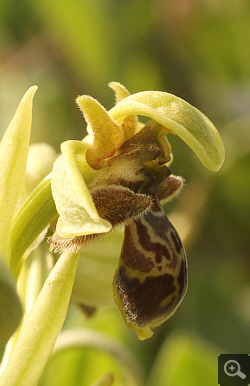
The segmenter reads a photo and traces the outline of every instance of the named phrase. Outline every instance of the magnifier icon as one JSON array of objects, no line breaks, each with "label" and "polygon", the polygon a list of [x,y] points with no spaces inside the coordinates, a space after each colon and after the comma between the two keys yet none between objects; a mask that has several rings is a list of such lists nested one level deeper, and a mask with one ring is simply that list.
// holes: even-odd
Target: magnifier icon
[{"label": "magnifier icon", "polygon": [[[230,360],[226,362],[224,366],[224,371],[226,374],[227,375],[233,377],[231,376],[236,376],[236,375],[240,377],[241,379],[245,379],[246,377],[246,376],[242,371],[241,373],[241,368],[239,363],[235,360]],[[230,369],[230,373],[229,371]]]}]

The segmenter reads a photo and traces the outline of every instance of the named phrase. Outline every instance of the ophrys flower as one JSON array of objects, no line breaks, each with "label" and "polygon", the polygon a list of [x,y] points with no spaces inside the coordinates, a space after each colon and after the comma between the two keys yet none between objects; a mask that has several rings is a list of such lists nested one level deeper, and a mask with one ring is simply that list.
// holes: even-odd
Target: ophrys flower
[{"label": "ophrys flower", "polygon": [[[216,172],[224,161],[224,148],[221,138],[212,123],[198,110],[178,97],[163,92],[151,91],[130,95],[122,85],[112,82],[111,87],[116,91],[117,103],[108,113],[96,100],[88,96],[79,96],[76,101],[84,114],[89,135],[82,141],[68,141],[61,144],[62,154],[55,163],[52,174],[52,190],[59,216],[56,231],[50,241],[52,250],[58,251],[69,250],[75,252],[89,241],[116,229],[124,225],[124,239],[120,258],[114,280],[114,298],[128,327],[134,329],[140,339],[146,339],[152,335],[151,329],[162,323],[173,314],[185,294],[187,282],[186,263],[186,254],[177,232],[166,216],[159,201],[176,195],[183,186],[183,178],[172,176],[168,165],[171,160],[171,148],[166,136],[167,132],[179,135],[198,156],[206,167]],[[137,115],[144,115],[152,119],[143,126],[137,119]]]}]

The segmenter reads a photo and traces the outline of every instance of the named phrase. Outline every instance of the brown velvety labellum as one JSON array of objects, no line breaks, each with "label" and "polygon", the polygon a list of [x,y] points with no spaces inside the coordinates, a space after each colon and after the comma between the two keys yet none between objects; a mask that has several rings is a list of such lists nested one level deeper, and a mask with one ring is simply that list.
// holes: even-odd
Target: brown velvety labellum
[{"label": "brown velvety labellum", "polygon": [[123,245],[120,258],[119,265],[114,281],[115,299],[128,326],[136,330],[146,327],[154,327],[162,323],[171,316],[178,306],[185,294],[187,283],[186,254],[177,232],[166,216],[155,196],[151,209],[142,216],[126,225]]}]

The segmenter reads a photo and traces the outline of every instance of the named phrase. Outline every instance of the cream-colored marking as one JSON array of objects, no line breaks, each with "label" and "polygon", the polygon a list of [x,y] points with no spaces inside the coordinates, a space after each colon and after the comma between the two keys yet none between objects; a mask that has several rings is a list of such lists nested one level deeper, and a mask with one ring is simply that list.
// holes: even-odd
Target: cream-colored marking
[{"label": "cream-colored marking", "polygon": [[[133,245],[135,245],[136,249],[146,257],[144,258],[150,257],[154,262],[155,253],[153,252],[148,253],[148,252],[144,250],[144,249],[139,242],[139,237],[137,232],[137,228],[134,222],[129,225],[129,226],[131,234]],[[125,266],[125,262],[122,262],[122,265],[126,267],[126,269],[127,275],[128,273],[129,278],[137,278],[141,281],[139,282],[142,283],[146,280],[144,276],[151,276],[151,271],[148,273],[141,272],[141,270],[137,269],[129,268],[131,267]]]},{"label": "cream-colored marking", "polygon": [[173,297],[176,296],[177,292],[175,289],[174,293],[167,297],[163,300],[161,301],[159,305],[160,305],[161,308],[163,308],[169,304],[170,303],[171,303]]},{"label": "cream-colored marking", "polygon": [[[167,242],[164,240],[154,232],[154,230],[146,220],[144,216],[140,219],[143,225],[146,226],[150,240],[153,243],[159,243],[167,248],[170,253],[171,257],[171,260],[165,264],[164,263],[156,263],[155,258],[154,260],[157,267],[163,264],[164,264],[164,268],[171,264],[171,263],[175,256],[177,256],[178,258],[178,253],[176,250],[175,245],[170,234],[171,234],[171,230],[174,231],[172,228],[169,228],[166,233],[166,239],[169,241]],[[177,263],[176,267],[173,267],[169,268],[170,273],[172,273],[177,269],[179,264]],[[160,212],[161,216],[165,216],[166,215]],[[159,213],[159,212],[155,212],[158,213]],[[179,262],[179,257],[178,259]]]},{"label": "cream-colored marking", "polygon": [[[134,222],[130,224],[130,230],[133,244],[134,244],[137,250],[145,256],[145,258],[149,258],[155,263],[155,267],[151,271],[146,273],[142,272],[138,269],[135,269],[125,266],[125,263],[121,264],[126,267],[127,274],[129,275],[129,278],[138,278],[142,284],[145,281],[146,277],[150,277],[154,276],[158,277],[163,275],[167,273],[176,277],[178,277],[182,259],[183,259],[183,252],[178,256],[178,260],[175,268],[169,268],[167,265],[171,264],[171,260],[169,263],[156,263],[155,258],[156,253],[152,251],[148,251],[143,248],[139,242],[139,236],[138,236],[136,224]],[[173,257],[173,252],[174,250],[176,255],[177,253],[172,239],[168,238],[172,248],[169,249],[169,245],[163,240],[155,234],[153,228],[141,217],[142,224],[146,226],[148,234],[149,234],[151,242],[155,243],[157,242],[165,246],[170,251],[171,259],[172,261]],[[162,267],[162,271],[159,271],[157,267],[161,265]],[[178,285],[177,281],[174,285]],[[162,212],[160,215],[164,215]]]}]

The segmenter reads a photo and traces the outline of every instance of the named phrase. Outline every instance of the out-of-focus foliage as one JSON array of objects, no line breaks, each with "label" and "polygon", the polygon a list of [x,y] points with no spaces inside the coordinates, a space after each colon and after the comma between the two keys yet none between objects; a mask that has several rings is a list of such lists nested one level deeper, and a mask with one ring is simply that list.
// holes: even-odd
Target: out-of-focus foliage
[{"label": "out-of-focus foliage", "polygon": [[[158,366],[163,370],[155,379],[155,386],[163,384],[164,377],[171,372],[170,385],[186,384],[196,385],[194,374],[206,373],[212,380],[216,370],[216,356],[221,352],[249,352],[250,330],[249,236],[250,146],[250,52],[249,48],[250,26],[250,4],[248,0],[229,1],[223,0],[203,1],[187,0],[128,0],[124,1],[108,0],[51,1],[11,0],[1,3],[0,16],[2,47],[0,90],[0,131],[6,128],[25,90],[33,84],[38,84],[40,90],[35,99],[31,142],[47,142],[59,152],[59,144],[67,139],[81,139],[85,134],[84,122],[74,102],[78,94],[92,94],[107,108],[112,106],[112,93],[106,86],[109,81],[115,80],[121,82],[132,92],[147,90],[161,90],[176,94],[203,111],[220,131],[226,146],[226,161],[220,172],[215,174],[206,170],[181,140],[169,135],[174,154],[174,161],[171,167],[173,173],[182,175],[186,180],[184,191],[178,199],[165,207],[184,241],[187,251],[189,266],[189,288],[184,301],[173,318],[155,332],[155,336],[149,342],[139,342],[133,333],[127,330],[116,310],[101,309],[90,319],[83,323],[82,315],[73,306],[70,310],[64,328],[87,326],[103,331],[125,343],[133,352],[147,373]],[[59,385],[89,385],[108,372],[117,373],[117,364],[110,358],[97,357],[101,353],[82,349],[72,353],[66,352],[50,361],[41,385],[54,384],[53,373],[61,374]],[[159,365],[161,358],[171,358],[177,372]],[[87,369],[98,369],[93,377]],[[170,346],[162,345],[167,337]],[[178,330],[186,332],[179,335]]]},{"label": "out-of-focus foliage", "polygon": [[187,384],[194,386],[199,386],[201,383],[201,378],[203,386],[208,386],[216,384],[217,377],[216,364],[217,360],[216,351],[203,342],[199,342],[195,336],[186,336],[180,333],[178,334],[173,334],[171,338],[165,341],[155,361],[150,378],[149,384],[160,386],[177,386]]}]

